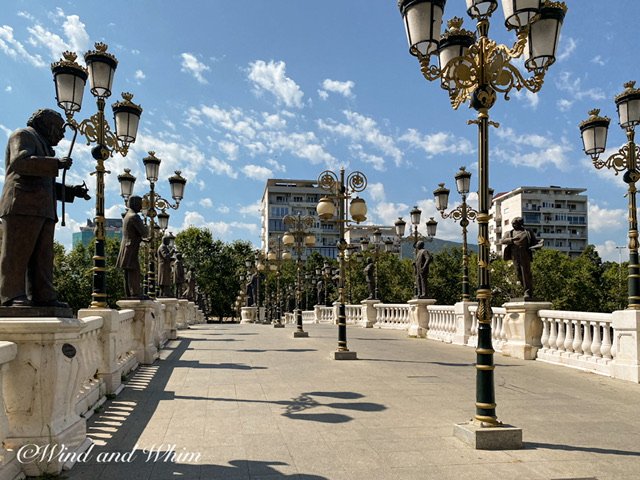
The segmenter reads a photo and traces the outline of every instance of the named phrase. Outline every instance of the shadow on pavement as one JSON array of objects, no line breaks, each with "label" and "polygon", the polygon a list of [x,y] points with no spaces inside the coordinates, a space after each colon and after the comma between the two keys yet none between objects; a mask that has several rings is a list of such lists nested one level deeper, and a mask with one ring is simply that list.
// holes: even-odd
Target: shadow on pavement
[{"label": "shadow on pavement", "polygon": [[614,449],[609,449],[597,447],[587,447],[557,444],[534,442],[524,442],[524,449],[547,449],[552,450],[575,451],[579,451],[592,453],[613,455],[628,456],[635,456],[640,457],[640,451],[629,451]]}]

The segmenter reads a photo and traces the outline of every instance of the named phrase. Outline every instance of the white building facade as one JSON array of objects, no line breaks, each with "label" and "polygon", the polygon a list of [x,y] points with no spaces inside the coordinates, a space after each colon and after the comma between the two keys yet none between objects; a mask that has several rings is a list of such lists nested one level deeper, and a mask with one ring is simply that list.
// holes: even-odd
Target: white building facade
[{"label": "white building facade", "polygon": [[494,194],[490,211],[489,232],[489,240],[491,244],[491,252],[501,256],[502,250],[501,239],[512,229],[511,222],[514,217],[522,217],[526,228],[531,229],[539,239],[544,240],[544,248],[562,251],[572,257],[579,256],[588,244],[588,197],[582,194],[587,190],[582,188],[570,188],[557,186],[541,187],[522,186],[509,192]]},{"label": "white building facade", "polygon": [[316,207],[319,201],[327,192],[318,186],[316,180],[269,179],[266,183],[261,202],[261,248],[265,253],[268,249],[269,241],[275,241],[288,230],[282,219],[287,215],[312,216],[315,220],[310,232],[315,236],[316,246],[312,248],[306,248],[303,254],[305,258],[313,251],[318,251],[321,255],[332,258],[337,258],[337,243],[339,236],[338,224],[334,222],[320,222],[316,211]]}]

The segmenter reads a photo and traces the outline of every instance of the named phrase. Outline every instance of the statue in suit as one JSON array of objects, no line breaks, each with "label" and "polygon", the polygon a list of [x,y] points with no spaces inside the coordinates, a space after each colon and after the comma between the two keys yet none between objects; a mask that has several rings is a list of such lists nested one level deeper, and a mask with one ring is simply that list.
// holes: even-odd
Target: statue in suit
[{"label": "statue in suit", "polygon": [[158,274],[157,281],[161,297],[171,297],[172,274],[171,265],[172,264],[173,252],[170,243],[169,237],[164,236],[161,244],[157,251],[157,256],[158,266],[157,270]]},{"label": "statue in suit", "polygon": [[531,264],[533,257],[533,250],[541,248],[544,240],[538,241],[533,231],[524,227],[524,223],[522,217],[514,217],[511,222],[513,229],[507,233],[500,243],[506,246],[503,253],[503,260],[512,260],[515,268],[517,277],[524,290],[524,300],[533,298],[533,280],[531,270]]},{"label": "statue in suit", "polygon": [[175,294],[177,299],[181,299],[184,291],[185,279],[185,270],[182,255],[180,252],[176,251],[174,255],[173,268],[173,282],[175,285]]},{"label": "statue in suit", "polygon": [[138,214],[141,210],[142,206],[142,198],[139,196],[131,196],[128,200],[128,209],[124,217],[122,231],[123,236],[118,257],[116,261],[116,266],[124,271],[125,295],[129,298],[141,298],[141,273],[139,259],[139,248],[142,241],[149,241],[144,238],[146,231],[143,221]]},{"label": "statue in suit", "polygon": [[0,256],[0,301],[3,306],[40,306],[69,307],[66,303],[59,302],[53,285],[54,231],[57,220],[56,200],[71,202],[76,198],[89,199],[86,188],[80,185],[66,188],[55,180],[60,170],[70,168],[73,160],[67,157],[57,158],[53,149],[64,136],[65,125],[62,116],[56,111],[49,109],[40,109],[35,112],[27,122],[27,127],[14,131],[9,138],[5,156],[5,178],[0,205],[0,210],[4,231]]},{"label": "statue in suit", "polygon": [[416,243],[416,257],[414,267],[417,278],[417,285],[418,289],[416,298],[423,299],[427,298],[428,292],[428,280],[430,265],[432,261],[432,255],[424,247],[424,242],[421,240]]}]

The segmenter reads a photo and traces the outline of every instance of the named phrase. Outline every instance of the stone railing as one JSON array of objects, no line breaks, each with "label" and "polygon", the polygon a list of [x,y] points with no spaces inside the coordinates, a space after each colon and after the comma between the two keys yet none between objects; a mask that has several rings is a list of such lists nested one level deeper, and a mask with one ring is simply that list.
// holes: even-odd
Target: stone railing
[{"label": "stone railing", "polygon": [[379,328],[404,329],[408,329],[410,321],[409,318],[409,304],[388,304],[376,303],[375,308],[377,313],[374,327]]},{"label": "stone railing", "polygon": [[427,305],[428,317],[428,324],[426,337],[430,339],[442,341],[448,343],[453,343],[456,332],[456,315],[454,306],[436,305]]},{"label": "stone railing", "polygon": [[[565,366],[573,367],[640,383],[640,313],[633,310],[618,311],[611,314],[554,311],[548,302],[531,301],[507,302],[501,307],[492,307],[491,328],[493,349],[498,353],[523,359],[534,359]],[[407,330],[407,335],[473,347],[477,345],[478,324],[476,316],[478,305],[474,302],[459,302],[452,306],[432,304],[436,301],[429,299],[414,299],[405,304],[384,304],[371,300],[362,300],[362,306],[346,305],[347,323],[364,327],[392,328]],[[336,313],[331,308],[316,306],[315,314],[317,323],[333,323]]]},{"label": "stone railing", "polygon": [[315,316],[315,312],[312,310],[303,310],[302,312],[302,316],[303,324],[306,323],[308,324],[317,322],[316,321]]},{"label": "stone railing", "polygon": [[585,370],[611,375],[611,367],[616,355],[617,345],[611,343],[615,335],[613,324],[613,314],[577,312],[568,311],[540,310],[538,314],[543,324],[541,339],[541,347],[536,355],[539,360],[566,365]]},{"label": "stone railing", "polygon": [[[74,319],[65,309],[4,310],[6,315],[0,319],[0,339],[0,356],[0,480],[55,475],[59,474],[66,459],[75,457],[92,445],[86,434],[86,420],[105,399],[107,394],[118,394],[122,388],[122,377],[137,367],[138,363],[152,363],[158,356],[158,350],[171,334],[175,319],[166,318],[172,311],[165,302],[146,300],[123,300],[118,302],[122,310],[102,309],[82,309]],[[60,448],[64,445],[67,456],[39,459],[31,463],[20,464],[15,461],[15,452],[27,444]],[[192,302],[188,302],[184,318],[204,321]]]}]

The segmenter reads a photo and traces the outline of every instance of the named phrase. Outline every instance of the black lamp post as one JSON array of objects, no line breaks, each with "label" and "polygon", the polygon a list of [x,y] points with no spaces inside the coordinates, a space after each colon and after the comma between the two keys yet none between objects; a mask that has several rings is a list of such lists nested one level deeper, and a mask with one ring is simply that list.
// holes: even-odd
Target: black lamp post
[{"label": "black lamp post", "polygon": [[309,230],[313,225],[315,221],[312,216],[303,216],[299,214],[295,216],[291,215],[286,215],[283,219],[283,223],[289,228],[288,232],[283,235],[282,239],[284,246],[294,250],[296,254],[296,275],[295,298],[295,304],[296,332],[294,332],[294,338],[308,337],[308,333],[303,330],[301,303],[302,285],[302,258],[304,248],[312,248],[315,244],[315,237]]},{"label": "black lamp post", "polygon": [[275,316],[272,320],[273,327],[278,328],[283,328],[284,324],[281,322],[282,312],[282,294],[280,284],[282,261],[290,258],[291,256],[289,252],[284,251],[281,235],[269,240],[269,250],[267,254],[267,258],[270,268],[276,274],[276,286],[274,312],[275,310]]},{"label": "black lamp post", "polygon": [[[171,195],[175,205],[161,196],[154,190],[159,177],[161,159],[155,156],[155,152],[149,151],[149,155],[143,159],[146,177],[151,189],[142,196],[142,211],[149,233],[150,240],[147,250],[147,261],[148,271],[146,277],[146,294],[153,299],[156,295],[156,284],[155,280],[156,270],[156,258],[155,254],[156,244],[156,227],[163,232],[168,228],[169,214],[165,211],[169,208],[177,210],[184,195],[184,191],[187,181],[181,175],[181,171],[175,171],[175,174],[168,179],[170,185]],[[122,198],[127,202],[129,198],[133,193],[136,178],[130,173],[130,169],[124,169],[123,173],[117,176],[120,184]]]},{"label": "black lamp post", "polygon": [[[411,54],[418,58],[421,72],[426,80],[435,81],[448,92],[452,107],[456,109],[467,101],[478,113],[477,119],[469,122],[478,125],[478,186],[479,204],[477,217],[479,243],[477,300],[478,337],[476,371],[476,407],[475,422],[481,426],[501,425],[497,419],[494,386],[493,350],[491,336],[491,290],[489,274],[490,251],[488,222],[490,201],[489,188],[489,125],[500,126],[489,120],[489,111],[495,103],[498,94],[504,94],[506,100],[513,87],[519,90],[523,88],[535,93],[541,89],[546,71],[554,62],[561,26],[567,9],[565,3],[539,0],[502,0],[506,29],[517,31],[517,40],[511,48],[497,43],[488,37],[491,16],[498,6],[498,0],[467,0],[467,14],[477,22],[477,34],[462,29],[462,18],[454,18],[448,22],[448,29],[441,37],[440,30],[446,0],[399,0],[398,4],[405,26]],[[512,61],[523,55],[525,67],[532,76],[526,79]],[[438,65],[430,65],[433,56],[439,60]]]},{"label": "black lamp post", "polygon": [[[104,114],[106,99],[111,95],[113,78],[118,62],[115,56],[107,52],[108,46],[103,43],[95,43],[95,50],[88,51],[84,56],[87,67],[83,67],[76,62],[77,54],[67,51],[63,53],[63,58],[51,66],[55,84],[57,105],[66,113],[66,125],[75,131],[73,143],[78,132],[84,136],[89,144],[96,144],[91,153],[96,162],[96,173],[95,240],[95,253],[93,257],[92,300],[90,308],[107,308],[105,240],[104,176],[107,171],[103,163],[116,152],[126,157],[130,143],[135,142],[142,108],[132,102],[133,95],[129,93],[122,93],[123,100],[112,104],[114,116],[115,132],[111,131]],[[83,93],[87,78],[89,79],[91,93],[96,99],[98,112],[79,123],[72,116],[81,109]]]},{"label": "black lamp post", "polygon": [[450,191],[446,188],[444,183],[440,183],[438,188],[434,192],[436,208],[444,219],[451,218],[455,221],[460,221],[463,242],[462,247],[462,264],[463,268],[462,279],[462,300],[467,302],[470,298],[468,260],[467,229],[470,221],[475,221],[477,217],[478,212],[468,205],[467,200],[467,196],[469,192],[471,175],[464,167],[460,167],[460,170],[455,174],[456,187],[458,192],[462,198],[462,203],[458,207],[447,213],[448,203],[448,199]]},{"label": "black lamp post", "polygon": [[[355,193],[363,191],[366,187],[367,180],[363,173],[358,171],[353,172],[345,179],[345,168],[341,168],[338,176],[332,171],[327,170],[321,173],[318,179],[318,185],[331,193],[321,199],[317,206],[317,213],[322,221],[332,221],[336,213],[339,230],[338,250],[339,270],[338,300],[339,304],[338,313],[338,350],[333,354],[333,359],[357,359],[356,352],[350,352],[347,346],[346,319],[345,294],[344,290],[345,284],[344,252],[347,247],[347,243],[345,239],[345,225],[350,222],[346,214],[346,203]],[[357,223],[365,221],[367,210],[365,201],[357,196],[351,199],[349,210],[352,219]],[[336,212],[336,201],[339,207]]]},{"label": "black lamp post", "polygon": [[371,254],[373,258],[374,272],[374,299],[379,300],[378,277],[378,262],[381,249],[384,244],[382,241],[382,234],[379,228],[375,228],[372,233],[370,242],[366,237],[361,240],[361,247],[363,254]]},{"label": "black lamp post", "polygon": [[628,269],[628,309],[640,309],[640,268],[638,250],[638,232],[636,194],[637,189],[636,183],[640,177],[640,172],[638,168],[638,159],[640,155],[640,149],[635,142],[635,126],[640,124],[640,90],[635,88],[635,81],[631,81],[624,84],[625,90],[615,97],[620,127],[625,131],[627,138],[627,143],[604,161],[599,159],[601,153],[605,152],[608,129],[610,121],[609,117],[600,117],[598,108],[589,112],[590,117],[581,123],[580,127],[584,152],[591,157],[595,168],[600,169],[604,168],[613,169],[616,175],[624,170],[623,181],[627,183],[628,211],[629,262]]}]

